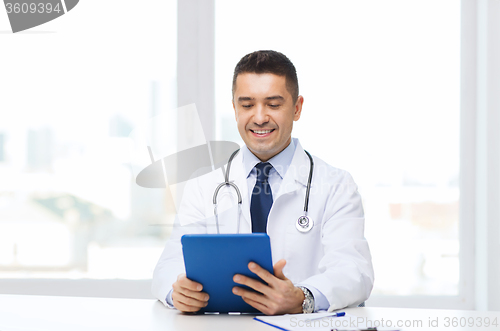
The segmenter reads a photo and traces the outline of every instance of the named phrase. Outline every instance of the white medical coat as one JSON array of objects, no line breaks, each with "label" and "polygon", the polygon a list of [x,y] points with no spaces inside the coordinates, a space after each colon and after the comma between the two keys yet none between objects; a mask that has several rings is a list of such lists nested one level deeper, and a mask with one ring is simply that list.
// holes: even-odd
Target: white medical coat
[{"label": "white medical coat", "polygon": [[[314,171],[312,179],[308,214],[314,221],[314,226],[308,233],[301,233],[296,228],[296,223],[299,216],[303,215],[304,202],[309,172],[310,162],[299,142],[295,140],[296,148],[292,161],[281,184],[279,192],[273,194],[273,204],[268,217],[267,232],[270,237],[273,263],[284,258],[287,262],[283,272],[295,285],[312,286],[324,294],[329,302],[329,311],[350,306],[356,306],[369,298],[373,285],[374,275],[368,243],[364,237],[364,215],[361,199],[356,185],[348,172],[333,167],[314,156]],[[165,299],[178,275],[185,272],[180,237],[187,233],[217,233],[213,204],[213,194],[216,187],[224,181],[222,171],[219,169],[211,173],[192,179],[187,184],[172,233],[154,271],[151,293],[166,305]],[[238,186],[243,198],[240,217],[240,233],[251,233],[250,200],[248,196],[249,191],[242,161],[242,153],[238,153],[231,164],[230,179]],[[220,190],[218,198],[219,224],[220,233],[236,233],[238,214],[236,194],[232,188],[225,186]]]}]

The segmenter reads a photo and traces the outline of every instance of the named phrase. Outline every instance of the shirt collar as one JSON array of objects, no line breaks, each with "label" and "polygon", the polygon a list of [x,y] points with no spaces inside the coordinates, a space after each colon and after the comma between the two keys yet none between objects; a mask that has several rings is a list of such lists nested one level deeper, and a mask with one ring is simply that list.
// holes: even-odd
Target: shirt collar
[{"label": "shirt collar", "polygon": [[[278,173],[281,178],[283,179],[292,161],[295,151],[296,145],[292,137],[290,144],[282,151],[267,161],[272,165],[274,170]],[[256,165],[261,162],[248,148],[245,144],[241,149],[242,151],[242,159],[245,171],[246,177],[250,176],[250,174]],[[271,169],[271,174],[273,171]]]}]

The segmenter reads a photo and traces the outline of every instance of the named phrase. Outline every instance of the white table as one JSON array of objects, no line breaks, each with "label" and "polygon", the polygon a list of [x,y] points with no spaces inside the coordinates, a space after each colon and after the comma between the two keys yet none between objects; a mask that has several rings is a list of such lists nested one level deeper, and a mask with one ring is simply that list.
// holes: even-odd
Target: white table
[{"label": "white table", "polygon": [[[200,331],[223,330],[253,331],[266,330],[271,331],[276,329],[254,320],[253,316],[241,315],[184,315],[163,306],[160,302],[153,300],[96,298],[38,296],[22,295],[0,295],[0,331],[27,330],[73,331],[82,330],[149,330]],[[357,317],[368,319],[374,322],[383,318],[386,323],[389,319],[394,323],[400,320],[406,322],[421,321],[423,327],[393,327],[393,329],[406,330],[500,330],[500,327],[452,327],[453,317],[459,322],[461,318],[471,318],[484,320],[487,316],[492,321],[495,317],[500,325],[500,312],[487,312],[465,311],[368,307],[362,308],[345,309],[346,312]],[[429,327],[429,321],[437,318],[439,322],[439,327]],[[450,318],[450,327],[445,327],[445,318]],[[353,329],[348,327],[342,329]]]}]

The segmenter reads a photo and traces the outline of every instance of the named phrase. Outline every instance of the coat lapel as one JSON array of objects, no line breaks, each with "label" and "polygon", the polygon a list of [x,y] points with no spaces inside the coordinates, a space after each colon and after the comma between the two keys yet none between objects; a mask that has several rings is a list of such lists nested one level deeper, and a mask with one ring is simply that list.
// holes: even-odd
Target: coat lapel
[{"label": "coat lapel", "polygon": [[251,229],[250,203],[248,195],[248,188],[246,175],[244,173],[244,168],[242,158],[242,152],[240,151],[237,155],[232,162],[229,181],[235,183],[240,191],[241,197],[242,195],[241,218],[242,218],[241,222],[246,222]]},{"label": "coat lapel", "polygon": [[[275,196],[273,192],[273,200],[275,202],[283,196],[289,193],[297,190],[306,187],[308,179],[310,163],[308,158],[298,140],[296,140],[296,149],[291,163],[283,180],[279,190]],[[242,154],[240,151],[233,160],[231,165],[229,181],[237,185],[238,188],[242,197],[241,216],[241,223],[246,222],[249,229],[251,229],[250,200],[247,182],[247,177],[245,173],[243,162]]]},{"label": "coat lapel", "polygon": [[306,186],[307,184],[310,166],[309,158],[308,158],[298,140],[296,140],[297,145],[295,151],[292,161],[284,177],[278,193],[273,199],[276,201],[282,196]]}]

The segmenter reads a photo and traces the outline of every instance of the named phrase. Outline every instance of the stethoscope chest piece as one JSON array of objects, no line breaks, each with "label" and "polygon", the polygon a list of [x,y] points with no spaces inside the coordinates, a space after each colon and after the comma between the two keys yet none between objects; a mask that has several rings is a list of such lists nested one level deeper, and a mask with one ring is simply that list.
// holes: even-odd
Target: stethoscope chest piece
[{"label": "stethoscope chest piece", "polygon": [[299,217],[296,223],[296,227],[298,231],[304,233],[309,232],[312,228],[314,224],[313,225],[313,220],[309,217],[304,215]]}]

